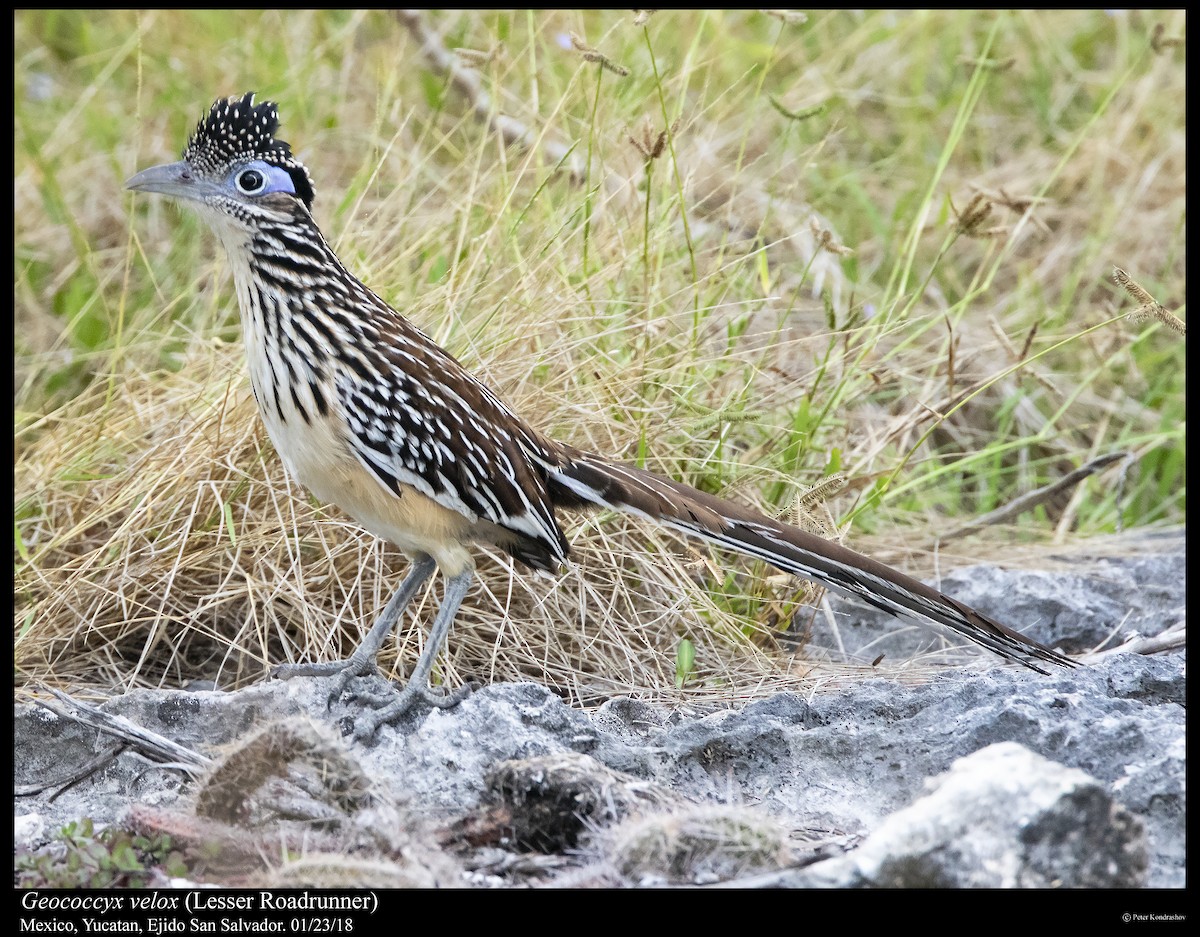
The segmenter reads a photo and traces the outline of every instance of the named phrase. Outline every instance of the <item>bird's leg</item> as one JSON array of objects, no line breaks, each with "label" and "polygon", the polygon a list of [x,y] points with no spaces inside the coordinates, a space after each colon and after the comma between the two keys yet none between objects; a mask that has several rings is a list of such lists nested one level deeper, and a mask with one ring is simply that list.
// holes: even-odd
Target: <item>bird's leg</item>
[{"label": "bird's leg", "polygon": [[397,699],[380,708],[366,713],[356,721],[354,736],[361,740],[369,740],[380,726],[394,721],[410,709],[419,699],[439,708],[449,708],[456,705],[470,694],[472,687],[468,684],[449,693],[436,691],[430,686],[429,678],[436,657],[444,643],[457,612],[474,578],[474,569],[470,567],[447,580],[444,598],[438,611],[427,643],[411,675],[408,683]]},{"label": "bird's leg", "polygon": [[348,659],[320,663],[280,665],[273,670],[271,676],[280,679],[288,679],[299,676],[320,676],[339,675],[330,697],[330,704],[341,696],[350,680],[372,672],[380,649],[406,607],[436,569],[436,563],[430,556],[422,554],[415,557],[409,572],[368,633],[357,649]]}]

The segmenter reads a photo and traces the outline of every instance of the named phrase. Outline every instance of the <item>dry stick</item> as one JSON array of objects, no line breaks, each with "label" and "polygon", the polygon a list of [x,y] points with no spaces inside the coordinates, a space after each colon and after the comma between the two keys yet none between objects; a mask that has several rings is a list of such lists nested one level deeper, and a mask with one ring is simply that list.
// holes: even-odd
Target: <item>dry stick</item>
[{"label": "dry stick", "polygon": [[[66,712],[38,698],[36,703],[61,718],[88,726],[119,739],[119,745],[71,772],[69,776],[48,783],[35,790],[33,784],[17,791],[17,796],[30,795],[57,784],[63,784],[63,789],[55,793],[55,797],[106,764],[129,747],[161,767],[177,769],[193,776],[203,775],[213,767],[213,760],[134,723],[123,717],[105,712],[53,688],[45,688],[69,708]],[[264,803],[281,814],[311,821],[341,819],[344,815],[319,802],[314,797],[300,798],[286,788],[268,792]],[[303,775],[289,770],[288,779],[304,790],[306,781]]]},{"label": "dry stick", "polygon": [[1158,635],[1136,638],[1113,650],[1122,650],[1143,655],[1153,654],[1186,646],[1186,625],[1184,621],[1180,621]]},{"label": "dry stick", "polygon": [[1132,653],[1146,656],[1186,647],[1186,618],[1169,626],[1157,635],[1144,636],[1136,634],[1121,644],[1111,648],[1090,651],[1089,660],[1095,661],[1119,653]]},{"label": "dry stick", "polygon": [[73,786],[92,774],[98,771],[119,756],[128,746],[124,743],[116,743],[93,759],[73,770],[66,776],[55,778],[47,778],[39,782],[27,785],[14,785],[14,797],[34,796],[52,787],[59,786],[58,790],[47,799],[51,802]]},{"label": "dry stick", "polygon": [[80,701],[57,689],[45,688],[68,707],[68,711],[63,711],[38,698],[36,703],[59,717],[92,727],[125,743],[153,761],[169,765],[196,775],[212,766],[211,759],[140,726],[121,716],[104,712],[98,708]]},{"label": "dry stick", "polygon": [[475,115],[507,143],[532,149],[540,145],[555,164],[562,164],[575,184],[584,184],[587,175],[576,159],[568,159],[572,148],[559,141],[543,138],[539,142],[538,135],[524,123],[517,119],[493,110],[491,99],[477,71],[462,66],[444,44],[440,35],[427,24],[421,10],[396,10],[395,15],[419,42],[423,54],[435,72],[447,77],[452,85],[466,97]]},{"label": "dry stick", "polygon": [[934,545],[966,535],[984,526],[1000,523],[1016,515],[1048,500],[1060,492],[1074,486],[1092,474],[1113,463],[1129,456],[1128,452],[1118,452],[1099,457],[1050,484],[1019,497],[1002,507],[979,517],[969,523],[941,535],[934,541]]}]

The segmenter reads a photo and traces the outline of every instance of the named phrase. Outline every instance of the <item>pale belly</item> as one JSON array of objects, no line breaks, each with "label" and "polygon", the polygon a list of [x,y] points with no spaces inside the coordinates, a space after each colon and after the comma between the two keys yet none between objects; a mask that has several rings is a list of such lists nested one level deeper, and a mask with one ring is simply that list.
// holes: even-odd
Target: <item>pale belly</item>
[{"label": "pale belly", "polygon": [[410,556],[421,552],[433,557],[446,575],[453,576],[474,564],[467,545],[474,537],[472,520],[455,511],[445,507],[413,488],[403,485],[400,497],[388,491],[357,459],[336,433],[336,426],[331,419],[317,417],[310,426],[294,413],[284,422],[260,410],[269,435],[290,473],[321,501],[336,505],[371,533],[393,543]]},{"label": "pale belly", "polygon": [[[301,357],[295,344],[286,343],[269,354],[261,323],[252,312],[252,278],[247,270],[235,264],[249,373],[259,411],[271,439],[290,473],[322,502],[336,505],[371,533],[395,544],[408,555],[425,554],[434,558],[444,573],[453,576],[474,565],[468,545],[480,532],[480,524],[405,485],[398,496],[384,487],[359,461],[342,435],[343,427],[330,391],[326,390],[327,406],[334,408],[327,416],[321,416],[308,383],[315,378],[309,364]],[[276,364],[286,356],[293,375],[289,389],[275,388],[283,366]],[[292,386],[311,422],[306,422],[291,397]]]}]

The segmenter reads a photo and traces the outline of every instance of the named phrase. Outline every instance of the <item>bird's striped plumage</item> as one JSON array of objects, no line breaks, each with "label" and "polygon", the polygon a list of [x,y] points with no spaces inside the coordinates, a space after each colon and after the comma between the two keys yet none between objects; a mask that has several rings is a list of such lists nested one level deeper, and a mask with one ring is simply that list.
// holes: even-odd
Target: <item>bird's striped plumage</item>
[{"label": "bird's striped plumage", "polygon": [[[248,339],[252,385],[273,439],[279,443],[289,420],[311,426],[315,420],[331,420],[342,444],[383,489],[398,498],[411,488],[489,531],[489,524],[512,535],[499,541],[520,560],[550,571],[566,558],[567,544],[554,516],[546,475],[532,459],[552,459],[552,449],[451,356],[343,270],[311,221],[305,217],[307,231],[275,230],[269,244],[256,237],[235,276]],[[304,242],[307,250],[289,252],[291,287],[279,274],[280,241],[283,247]],[[305,283],[302,295],[295,295],[295,282]],[[311,252],[320,243],[323,257]]]},{"label": "bird's striped plumage", "polygon": [[338,504],[375,534],[391,539],[417,559],[430,555],[449,577],[467,576],[472,564],[468,548],[475,540],[497,544],[522,563],[552,573],[568,558],[568,546],[555,514],[556,508],[608,507],[641,515],[712,543],[757,558],[898,615],[944,627],[1038,671],[1042,662],[1067,666],[1073,662],[922,583],[836,544],[682,484],[549,440],[527,424],[445,351],[359,281],[338,259],[311,217],[313,190],[308,171],[276,136],[277,109],[248,95],[216,101],[189,141],[182,162],[145,171],[129,181],[130,187],[188,199],[213,226],[230,255],[242,317],[252,387],[269,434],[288,466],[318,497]]}]

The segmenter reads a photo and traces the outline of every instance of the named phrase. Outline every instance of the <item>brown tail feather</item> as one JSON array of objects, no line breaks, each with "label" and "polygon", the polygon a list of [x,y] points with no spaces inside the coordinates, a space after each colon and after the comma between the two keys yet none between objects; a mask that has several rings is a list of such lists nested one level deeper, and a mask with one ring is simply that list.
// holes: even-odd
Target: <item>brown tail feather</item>
[{"label": "brown tail feather", "polygon": [[927,625],[931,623],[948,628],[1004,657],[1044,674],[1036,660],[1069,668],[1079,664],[929,586],[883,564],[813,534],[776,521],[760,513],[637,468],[564,447],[563,460],[550,475],[551,490],[561,505],[595,504],[643,516],[716,544],[763,560],[784,571],[819,582],[840,593],[860,599],[886,611]]}]

